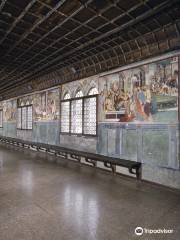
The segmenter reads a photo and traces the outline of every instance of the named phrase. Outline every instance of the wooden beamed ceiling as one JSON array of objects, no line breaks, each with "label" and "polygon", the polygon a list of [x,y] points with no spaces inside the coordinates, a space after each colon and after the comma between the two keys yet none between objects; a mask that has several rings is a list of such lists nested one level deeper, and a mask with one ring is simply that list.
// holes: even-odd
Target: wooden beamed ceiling
[{"label": "wooden beamed ceiling", "polygon": [[53,86],[62,83],[85,77],[139,60],[165,52],[180,48],[180,0],[174,0],[86,0],[0,0],[0,96],[2,99],[44,88]]}]

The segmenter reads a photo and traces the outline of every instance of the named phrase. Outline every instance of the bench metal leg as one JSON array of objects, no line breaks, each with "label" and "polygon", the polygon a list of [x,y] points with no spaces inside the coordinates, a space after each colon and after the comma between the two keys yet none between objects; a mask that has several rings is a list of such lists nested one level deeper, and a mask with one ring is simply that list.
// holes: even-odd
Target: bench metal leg
[{"label": "bench metal leg", "polygon": [[104,166],[108,168],[111,168],[113,174],[117,173],[116,172],[116,165],[111,163],[105,162],[104,161]]},{"label": "bench metal leg", "polygon": [[137,166],[135,167],[129,168],[129,172],[132,174],[136,175],[136,177],[139,181],[141,178],[141,166]]},{"label": "bench metal leg", "polygon": [[66,159],[68,158],[68,154],[64,152],[57,152],[56,155],[62,157]]},{"label": "bench metal leg", "polygon": [[81,158],[79,155],[74,154],[70,154],[70,157],[73,159],[78,160],[76,161],[80,162]]},{"label": "bench metal leg", "polygon": [[137,168],[136,171],[136,176],[138,180],[141,180],[142,176],[142,166],[141,166]]},{"label": "bench metal leg", "polygon": [[85,158],[85,160],[86,162],[92,164],[95,168],[97,166],[97,162],[94,160],[87,158]]}]

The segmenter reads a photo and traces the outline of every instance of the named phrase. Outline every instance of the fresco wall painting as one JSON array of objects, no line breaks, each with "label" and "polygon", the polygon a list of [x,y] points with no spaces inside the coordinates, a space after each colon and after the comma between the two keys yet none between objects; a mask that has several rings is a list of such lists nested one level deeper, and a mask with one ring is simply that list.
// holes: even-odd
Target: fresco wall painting
[{"label": "fresco wall painting", "polygon": [[[177,122],[178,118],[178,57],[173,57],[156,62],[104,76],[99,78],[96,76],[85,79],[72,82],[62,85],[62,97],[65,92],[68,92],[73,99],[77,90],[81,89],[84,96],[88,94],[88,92],[92,87],[96,87],[99,91],[99,121],[116,122],[140,122],[151,123],[155,122],[162,123]],[[20,98],[18,100],[18,106],[33,105],[34,121],[38,121],[59,120],[59,99],[60,93],[59,88],[56,88]],[[1,103],[4,112],[3,116],[5,121],[16,121],[16,109],[17,107],[16,100],[8,100]]]},{"label": "fresco wall painting", "polygon": [[34,117],[34,121],[41,121],[46,120],[46,92],[40,92],[42,93],[38,93],[34,95],[33,104]]},{"label": "fresco wall painting", "polygon": [[3,121],[8,122],[12,122],[16,121],[16,117],[17,101],[15,100],[7,100],[9,101],[4,101],[3,104]]},{"label": "fresco wall painting", "polygon": [[133,122],[171,122],[177,122],[178,118],[178,57],[174,57],[157,62],[145,65],[135,68],[106,76],[102,77],[99,82],[100,92],[100,121]]},{"label": "fresco wall painting", "polygon": [[50,90],[35,94],[34,97],[33,103],[34,113],[34,121],[40,121],[57,120],[59,117],[59,88],[57,89]]},{"label": "fresco wall painting", "polygon": [[58,120],[59,118],[59,100],[60,102],[59,95],[59,89],[54,89],[56,90],[49,90],[47,93],[47,113],[46,115],[48,120]]}]

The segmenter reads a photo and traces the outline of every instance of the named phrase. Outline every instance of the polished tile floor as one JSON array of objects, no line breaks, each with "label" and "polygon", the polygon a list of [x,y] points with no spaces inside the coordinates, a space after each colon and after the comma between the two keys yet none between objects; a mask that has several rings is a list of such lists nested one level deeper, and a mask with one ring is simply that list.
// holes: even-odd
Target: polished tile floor
[{"label": "polished tile floor", "polygon": [[[1,164],[0,173],[0,240],[97,240],[115,240],[148,239],[172,239],[176,240],[180,239],[180,193],[175,192],[145,183],[138,183],[134,180],[119,176],[113,176],[109,173],[63,160],[56,164],[54,157],[43,153],[39,153],[10,146],[0,145],[0,160]],[[144,234],[140,237],[135,235],[134,229],[138,226],[151,229],[165,228],[174,230],[174,234]]]}]

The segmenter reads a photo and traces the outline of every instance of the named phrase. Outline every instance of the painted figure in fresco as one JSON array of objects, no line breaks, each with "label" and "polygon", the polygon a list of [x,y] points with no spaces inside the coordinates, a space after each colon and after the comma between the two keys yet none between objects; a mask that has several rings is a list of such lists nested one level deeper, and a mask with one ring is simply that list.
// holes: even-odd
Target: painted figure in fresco
[{"label": "painted figure in fresco", "polygon": [[48,120],[56,120],[58,119],[59,111],[58,104],[59,106],[59,90],[57,89],[53,90],[48,91],[47,96],[47,116]]},{"label": "painted figure in fresco", "polygon": [[105,98],[105,103],[104,107],[106,112],[111,111],[115,110],[114,109],[113,102],[112,94],[109,90],[108,93],[106,97]]},{"label": "painted figure in fresco", "polygon": [[105,112],[109,112],[114,111],[121,112],[121,117],[120,121],[126,121],[124,122],[131,121],[135,118],[134,103],[133,105],[131,94],[129,90],[129,92],[124,90],[125,89],[120,89],[120,85],[118,81],[113,81],[115,82],[112,82],[109,88],[110,89],[107,89],[107,85],[105,83],[103,91],[100,93],[102,97],[103,101],[103,107]]},{"label": "painted figure in fresco", "polygon": [[48,99],[47,106],[47,112],[51,120],[55,120],[56,118],[56,107],[55,100],[51,99]]},{"label": "painted figure in fresco", "polygon": [[146,87],[145,85],[144,90],[145,98],[146,100],[144,106],[144,111],[147,117],[148,122],[150,120],[152,120],[151,113],[151,92],[149,86]]},{"label": "painted figure in fresco", "polygon": [[140,85],[140,80],[137,74],[134,74],[131,79],[132,86],[137,87],[141,86]]},{"label": "painted figure in fresco", "polygon": [[125,93],[123,89],[121,89],[120,93],[116,94],[114,97],[114,107],[116,111],[118,111],[122,109],[122,108],[126,108],[125,107],[126,96]]},{"label": "painted figure in fresco", "polygon": [[141,88],[140,87],[134,88],[134,93],[133,93],[135,105],[136,111],[136,119],[142,121],[148,121],[152,120],[151,113],[151,94],[149,86],[145,86]]},{"label": "painted figure in fresco", "polygon": [[142,90],[139,86],[137,89],[137,97],[141,105],[144,106],[146,101],[145,94],[144,93],[144,89]]},{"label": "painted figure in fresco", "polygon": [[170,95],[177,95],[178,83],[178,71],[176,70],[174,70],[174,72],[171,78],[169,80],[168,78],[168,83],[170,90]]},{"label": "painted figure in fresco", "polygon": [[164,95],[168,95],[169,93],[169,88],[166,82],[163,82],[161,86],[160,94]]},{"label": "painted figure in fresco", "polygon": [[35,96],[34,103],[35,119],[38,120],[46,120],[46,95],[44,92],[36,95]]},{"label": "painted figure in fresco", "polygon": [[153,81],[155,86],[156,91],[155,89],[156,94],[162,95],[165,96],[175,96],[177,95],[178,77],[178,70],[175,69],[178,68],[177,61],[173,62],[172,59],[170,59],[158,64],[155,72],[154,75],[155,80]]},{"label": "painted figure in fresco", "polygon": [[14,101],[9,101],[5,104],[4,108],[5,118],[6,121],[15,121],[16,117],[16,102]]},{"label": "painted figure in fresco", "polygon": [[135,103],[136,113],[136,118],[137,120],[141,120],[141,121],[146,118],[146,116],[144,112],[143,106],[141,100],[139,99],[140,91],[141,91],[140,89],[135,87],[134,89],[133,98]]},{"label": "painted figure in fresco", "polygon": [[120,91],[119,82],[115,81],[111,84],[110,88],[111,96],[111,97],[113,108],[115,111],[119,110],[120,105],[119,107],[119,105],[121,100],[120,97],[120,93],[119,93]]},{"label": "painted figure in fresco", "polygon": [[45,113],[44,109],[41,104],[37,103],[35,107],[35,114],[37,119],[35,120],[43,120],[45,115]]},{"label": "painted figure in fresco", "polygon": [[133,120],[134,120],[135,116],[135,108],[132,96],[131,96],[130,92],[125,92],[124,95],[123,100],[124,114],[120,117],[119,121],[122,122],[129,122]]},{"label": "painted figure in fresco", "polygon": [[[134,121],[143,121],[147,122],[154,121],[162,121],[162,115],[165,122],[167,113],[169,118],[170,114],[173,121],[175,115],[177,115],[178,96],[178,60],[170,58],[161,61],[136,68],[119,73],[119,82],[116,76],[112,76],[112,81],[109,76],[107,81],[106,79],[106,86],[104,86],[103,93],[102,95],[104,99],[103,104],[104,102],[105,117],[107,112],[115,112],[118,114],[113,116],[119,116],[119,121],[123,122]],[[110,84],[107,82],[110,81]]]},{"label": "painted figure in fresco", "polygon": [[104,98],[104,102],[103,107],[105,112],[112,111],[116,111],[116,110],[118,103],[119,99],[118,101],[119,95],[119,87],[117,83],[115,82],[113,82],[110,87],[111,88],[107,89],[107,85],[105,83],[103,91],[100,93],[103,98]]}]

